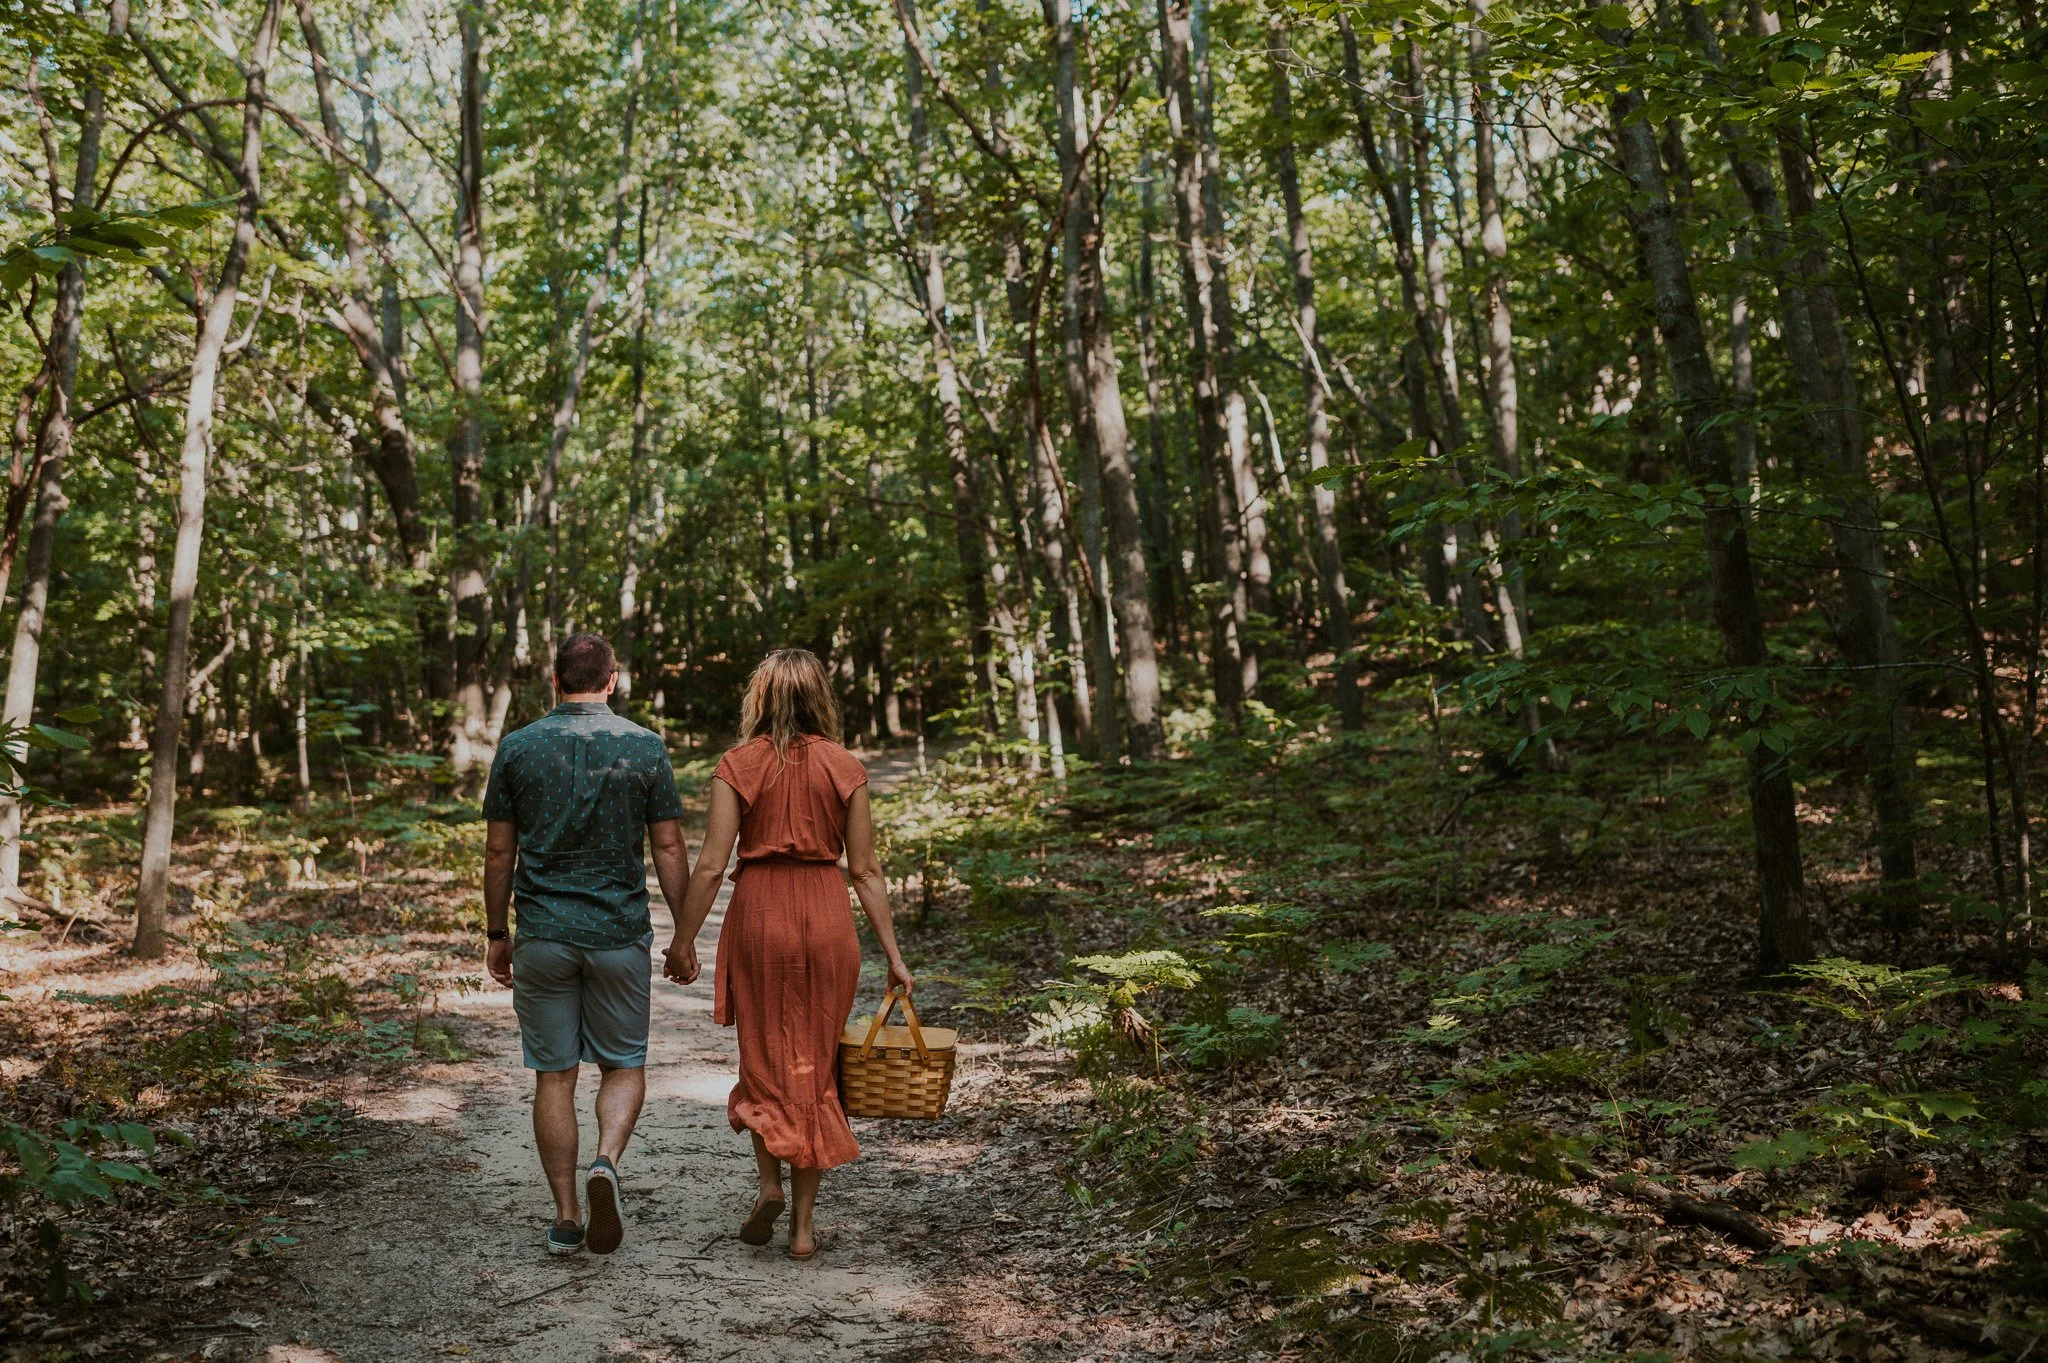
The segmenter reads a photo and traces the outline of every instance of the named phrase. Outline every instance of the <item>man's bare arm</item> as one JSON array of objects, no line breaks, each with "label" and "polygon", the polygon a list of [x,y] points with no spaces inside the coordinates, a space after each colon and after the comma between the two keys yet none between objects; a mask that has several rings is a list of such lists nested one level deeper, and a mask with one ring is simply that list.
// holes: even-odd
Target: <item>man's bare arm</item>
[{"label": "man's bare arm", "polygon": [[648,834],[656,877],[672,915],[679,919],[683,911],[686,888],[690,873],[690,861],[686,842],[678,818],[649,823]]},{"label": "man's bare arm", "polygon": [[[491,820],[488,826],[485,856],[484,895],[488,930],[494,933],[507,930],[518,841],[516,824],[508,820]],[[512,955],[509,941],[490,941],[487,952],[487,967],[491,975],[502,985],[510,986],[512,979]]]}]

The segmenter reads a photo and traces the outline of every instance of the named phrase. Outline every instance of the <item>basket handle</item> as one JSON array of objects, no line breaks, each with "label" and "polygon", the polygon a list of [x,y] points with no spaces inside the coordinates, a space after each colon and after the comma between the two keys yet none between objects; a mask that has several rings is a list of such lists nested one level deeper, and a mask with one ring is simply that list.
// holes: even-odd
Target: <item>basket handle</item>
[{"label": "basket handle", "polygon": [[860,1053],[864,1061],[871,1058],[878,1034],[899,1001],[903,1008],[913,1044],[923,1062],[929,1062],[930,1054],[923,1037],[915,1011],[908,994],[893,985],[875,1014]]}]

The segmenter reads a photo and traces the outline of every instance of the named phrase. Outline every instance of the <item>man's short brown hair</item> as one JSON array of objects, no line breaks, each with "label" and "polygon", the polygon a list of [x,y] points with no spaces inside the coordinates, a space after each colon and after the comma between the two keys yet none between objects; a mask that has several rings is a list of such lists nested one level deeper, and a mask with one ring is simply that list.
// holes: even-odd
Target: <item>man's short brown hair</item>
[{"label": "man's short brown hair", "polygon": [[557,648],[553,664],[554,675],[561,693],[569,695],[601,692],[617,670],[616,654],[606,639],[594,633],[579,631],[568,636]]}]

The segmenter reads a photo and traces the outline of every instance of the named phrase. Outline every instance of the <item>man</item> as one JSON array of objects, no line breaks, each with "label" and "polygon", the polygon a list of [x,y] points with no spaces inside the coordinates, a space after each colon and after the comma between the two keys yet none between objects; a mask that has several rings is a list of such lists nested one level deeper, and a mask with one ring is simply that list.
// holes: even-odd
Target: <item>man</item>
[{"label": "man", "polygon": [[[614,651],[602,637],[581,631],[562,641],[551,673],[558,703],[549,714],[505,737],[493,765],[483,807],[488,826],[485,878],[489,973],[513,991],[526,1067],[537,1072],[533,1114],[535,1139],[555,1203],[555,1219],[545,1239],[550,1254],[612,1253],[624,1238],[618,1168],[643,1102],[650,1015],[651,941],[642,830],[651,844],[657,877],[672,913],[681,909],[690,863],[679,822],[683,810],[661,737],[612,713],[607,703],[618,679]],[[600,1149],[583,1178],[589,1221],[580,1215],[577,1184],[578,1134],[575,1095],[580,1063],[595,1063],[601,1075],[596,1105]],[[517,905],[517,941],[507,933],[508,909]]]}]

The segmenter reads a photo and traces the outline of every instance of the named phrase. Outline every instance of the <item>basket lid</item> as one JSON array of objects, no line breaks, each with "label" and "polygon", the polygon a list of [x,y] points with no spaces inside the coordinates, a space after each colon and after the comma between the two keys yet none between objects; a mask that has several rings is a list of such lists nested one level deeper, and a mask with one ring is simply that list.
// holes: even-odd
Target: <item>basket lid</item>
[{"label": "basket lid", "polygon": [[[915,1050],[909,1026],[885,1025],[879,1030],[874,1043],[877,1048]],[[957,1047],[958,1033],[955,1029],[921,1025],[920,1031],[926,1049],[931,1051],[952,1050]],[[863,1018],[856,1018],[848,1024],[843,1034],[842,1043],[857,1048],[864,1047],[872,1020],[871,1016]]]}]

